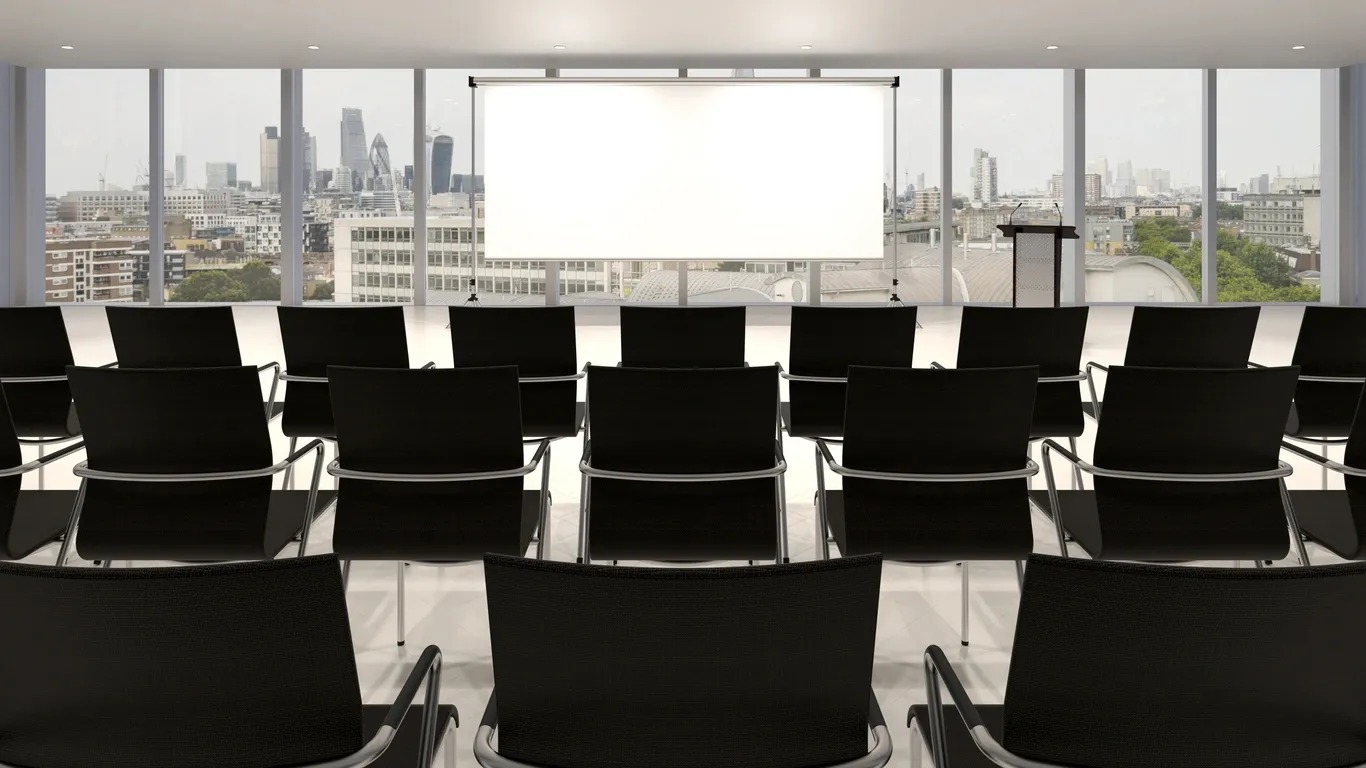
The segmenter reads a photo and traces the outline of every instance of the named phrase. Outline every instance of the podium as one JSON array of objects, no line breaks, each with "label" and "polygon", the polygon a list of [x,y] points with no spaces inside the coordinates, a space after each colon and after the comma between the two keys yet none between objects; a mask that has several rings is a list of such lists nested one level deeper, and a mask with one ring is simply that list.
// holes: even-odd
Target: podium
[{"label": "podium", "polygon": [[1079,238],[1075,226],[1025,224],[1005,224],[997,226],[1004,236],[1013,240],[1013,274],[1012,307],[1059,307],[1061,302],[1061,286],[1062,240]]}]

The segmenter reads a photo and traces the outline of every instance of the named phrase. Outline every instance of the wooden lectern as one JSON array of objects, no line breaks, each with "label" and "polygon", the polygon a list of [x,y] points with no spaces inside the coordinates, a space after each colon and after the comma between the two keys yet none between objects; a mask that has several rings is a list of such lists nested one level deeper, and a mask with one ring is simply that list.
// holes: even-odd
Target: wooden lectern
[{"label": "wooden lectern", "polygon": [[1013,278],[1012,307],[1058,307],[1061,303],[1060,281],[1062,256],[1062,240],[1079,238],[1075,226],[1025,224],[1004,224],[997,227],[1006,237],[1013,239]]}]

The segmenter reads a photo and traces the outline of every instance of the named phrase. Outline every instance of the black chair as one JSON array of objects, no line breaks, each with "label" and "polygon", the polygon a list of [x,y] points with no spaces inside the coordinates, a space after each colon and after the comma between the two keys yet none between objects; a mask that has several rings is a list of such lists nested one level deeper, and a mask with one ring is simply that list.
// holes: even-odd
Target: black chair
[{"label": "black chair", "polygon": [[54,453],[26,463],[22,461],[21,447],[10,418],[4,390],[0,387],[0,536],[0,560],[21,560],[47,546],[57,543],[65,533],[76,501],[77,492],[73,490],[21,490],[23,476],[84,448],[84,444],[80,442],[69,445]]},{"label": "black chair", "polygon": [[[66,379],[66,367],[75,363],[61,308],[56,306],[0,308],[0,387],[8,403],[14,429],[22,445],[37,445],[40,460],[45,453],[47,446],[79,438],[81,431]],[[39,468],[39,488],[43,488],[44,472]]]},{"label": "black chair", "polygon": [[583,425],[585,404],[577,399],[578,381],[585,376],[577,361],[575,310],[572,306],[540,307],[452,307],[449,311],[454,367],[517,366],[521,382],[521,406],[524,436],[528,438],[557,438],[576,437]]},{"label": "black chair", "polygon": [[745,365],[745,306],[699,307],[646,307],[623,305],[620,309],[621,365],[626,367],[647,368],[712,368],[739,367]]},{"label": "black chair", "polygon": [[[817,438],[818,453],[843,482],[843,490],[827,489],[823,463],[817,463],[817,538],[819,555],[828,559],[831,539],[844,556],[877,552],[889,560],[918,564],[962,563],[962,645],[968,645],[969,560],[1022,561],[1034,548],[1027,479],[1039,470],[1029,456],[1030,422],[1039,375],[1037,367],[949,370],[854,367],[849,368],[843,463],[837,463],[826,440]],[[906,403],[933,403],[934,408],[907,408]]]},{"label": "black chair", "polygon": [[[1292,472],[1289,465],[1278,460],[1281,435],[1299,372],[1297,367],[1257,369],[1169,369],[1122,366],[1110,371],[1104,417],[1098,424],[1092,465],[1048,438],[1043,445],[1043,461],[1048,490],[1031,492],[1034,502],[1054,520],[1060,550],[1065,554],[1067,532],[1092,558],[1158,561],[1203,560],[1273,560],[1286,557],[1291,539],[1302,564],[1309,564],[1300,536],[1287,533],[1297,530],[1292,509],[1286,503],[1284,478]],[[1094,490],[1058,491],[1049,458],[1052,451],[1094,477]]]},{"label": "black chair", "polygon": [[[925,654],[927,704],[911,708],[913,764],[919,750],[915,737],[926,731],[935,765],[941,768],[1150,768],[1335,768],[1366,763],[1366,717],[1361,682],[1366,671],[1358,641],[1365,631],[1360,608],[1366,601],[1366,566],[1355,564],[1311,568],[1252,570],[1106,563],[1035,556],[1029,561],[1002,706],[979,706],[970,699],[945,653],[932,645]],[[940,686],[950,694],[944,707]]]},{"label": "black chair", "polygon": [[[261,407],[258,375],[253,367],[143,370],[69,367],[70,388],[82,415],[88,460],[74,470],[84,480],[58,564],[64,564],[74,542],[79,539],[78,552],[86,560],[160,560],[193,561],[271,559],[299,534],[299,555],[304,553],[312,520],[336,499],[333,491],[319,491],[322,443],[316,439],[278,463],[273,460],[268,421]],[[312,483],[308,491],[271,490],[272,478],[308,454],[316,455]]]},{"label": "black chair", "polygon": [[[1261,307],[1134,306],[1124,361],[1125,366],[1153,368],[1241,369],[1248,367]],[[1083,404],[1084,414],[1099,419],[1102,403],[1096,394],[1094,370],[1109,372],[1108,366],[1089,361],[1084,368],[1091,401]]]},{"label": "black chair", "polygon": [[[783,477],[786,467],[778,434],[778,379],[776,367],[701,369],[653,369],[588,366],[589,425],[580,467],[583,478],[578,559],[586,563],[591,555],[597,559],[698,560],[787,560],[787,545]],[[662,428],[658,413],[667,407],[669,426]]]},{"label": "black chair", "polygon": [[917,325],[915,307],[831,307],[798,305],[791,308],[789,361],[790,371],[780,371],[781,377],[789,382],[789,402],[782,404],[782,420],[789,436],[807,438],[838,438],[842,436],[845,411],[846,376],[850,366],[911,367]]},{"label": "black chair", "polygon": [[[1320,545],[1339,557],[1350,560],[1366,560],[1366,410],[1360,406],[1366,401],[1366,390],[1357,394],[1356,418],[1352,424],[1346,443],[1343,462],[1335,462],[1288,442],[1283,444],[1284,449],[1321,467],[1324,472],[1332,471],[1343,476],[1344,490],[1289,490],[1289,500],[1301,532],[1312,543]],[[1299,387],[1306,386],[1302,375]]]},{"label": "black chair", "polygon": [[[108,305],[105,310],[119,367],[146,369],[214,367],[237,367],[243,365],[232,306],[149,307],[125,305]],[[272,371],[269,394],[264,407],[269,418],[274,419],[282,413],[284,404],[276,401],[281,364],[273,361],[256,367],[258,372]]]},{"label": "black chair", "polygon": [[[532,461],[524,464],[517,367],[420,370],[333,367],[328,368],[339,458],[327,468],[338,480],[333,549],[349,569],[352,560],[397,561],[398,595],[398,646],[405,643],[404,608],[405,561],[445,564],[479,561],[486,552],[524,555],[539,528],[538,557],[544,556],[549,508],[547,497],[549,439],[542,439]],[[538,469],[542,468],[540,490],[523,491],[523,477]]]},{"label": "black chair", "polygon": [[495,686],[475,740],[475,757],[484,768],[661,768],[676,766],[723,768],[875,768],[889,762],[893,747],[871,686],[881,570],[877,555],[831,561],[739,568],[657,569],[575,565],[489,555],[484,563]]},{"label": "black chair", "polygon": [[[14,630],[0,634],[0,676],[9,692],[0,699],[0,763],[45,768],[100,765],[131,768],[343,766],[430,766],[444,740],[448,764],[453,764],[456,709],[439,703],[441,652],[432,645],[418,659],[392,705],[363,706],[347,612],[335,558],[328,556],[276,562],[128,570],[58,569],[0,563],[0,610]],[[412,705],[426,683],[422,705]]]}]

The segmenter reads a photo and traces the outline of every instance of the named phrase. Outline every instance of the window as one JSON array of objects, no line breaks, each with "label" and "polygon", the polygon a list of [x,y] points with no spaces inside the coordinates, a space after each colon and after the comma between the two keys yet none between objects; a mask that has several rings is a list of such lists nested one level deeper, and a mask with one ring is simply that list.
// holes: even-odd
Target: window
[{"label": "window", "polygon": [[1237,70],[1218,71],[1218,148],[1217,167],[1219,178],[1217,274],[1217,297],[1220,302],[1316,302],[1320,299],[1319,278],[1322,229],[1320,167],[1320,70]]},{"label": "window", "polygon": [[1089,70],[1086,75],[1086,211],[1084,229],[1079,227],[1089,263],[1106,263],[1112,269],[1087,273],[1086,300],[1093,302],[1194,302],[1200,300],[1201,264],[1198,217],[1201,199],[1201,162],[1202,88],[1200,70]]},{"label": "window", "polygon": [[953,74],[953,167],[956,240],[953,258],[955,280],[964,292],[961,301],[982,304],[1008,304],[1011,300],[1011,243],[1000,238],[996,226],[1008,222],[1015,207],[1014,222],[1029,221],[1056,223],[1061,200],[1053,194],[1053,178],[1063,170],[1063,82],[1060,70],[956,70]]},{"label": "window", "polygon": [[73,265],[79,278],[72,293],[46,291],[47,300],[104,302],[130,299],[110,288],[133,275],[136,260],[127,255],[146,245],[148,209],[148,115],[149,73],[145,70],[99,70],[53,69],[46,71],[46,194],[57,197],[57,220],[49,240],[85,241],[85,245],[66,249],[49,245],[46,252],[47,265],[55,267],[59,260]]},{"label": "window", "polygon": [[[398,267],[394,253],[400,249],[412,253],[413,104],[413,74],[411,70],[305,70],[303,77],[303,127],[311,149],[305,153],[307,198],[304,220],[331,225],[332,237],[325,251],[305,255],[305,272],[321,278],[335,273],[333,284],[317,280],[306,300],[346,302],[412,301],[412,290],[397,288],[396,274],[400,269],[411,274],[411,266]],[[357,262],[351,255],[357,243],[385,243],[384,256]],[[338,265],[351,265],[350,271],[334,269]]]}]

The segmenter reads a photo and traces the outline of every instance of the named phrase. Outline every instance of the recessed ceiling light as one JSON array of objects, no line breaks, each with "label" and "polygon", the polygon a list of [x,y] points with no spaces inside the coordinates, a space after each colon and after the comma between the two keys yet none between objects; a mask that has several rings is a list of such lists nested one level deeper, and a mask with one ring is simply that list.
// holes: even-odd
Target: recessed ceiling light
[{"label": "recessed ceiling light", "polygon": [[566,46],[562,44],[555,44],[553,47],[554,50],[565,50]]},{"label": "recessed ceiling light", "polygon": [[1046,50],[1058,50],[1059,46],[1055,44],[1048,44],[1050,45],[1046,45]]},{"label": "recessed ceiling light", "polygon": [[800,46],[800,49],[805,51],[808,50],[812,50],[813,46],[809,44],[804,44]]},{"label": "recessed ceiling light", "polygon": [[62,45],[59,47],[63,50],[70,51],[75,49],[75,47],[71,45]]},{"label": "recessed ceiling light", "polygon": [[307,46],[308,50],[310,50],[315,51],[320,50],[320,46],[316,45],[309,45]]},{"label": "recessed ceiling light", "polygon": [[1292,45],[1292,50],[1297,51],[1305,50],[1306,46],[1304,45],[1294,45],[1293,47]]}]

